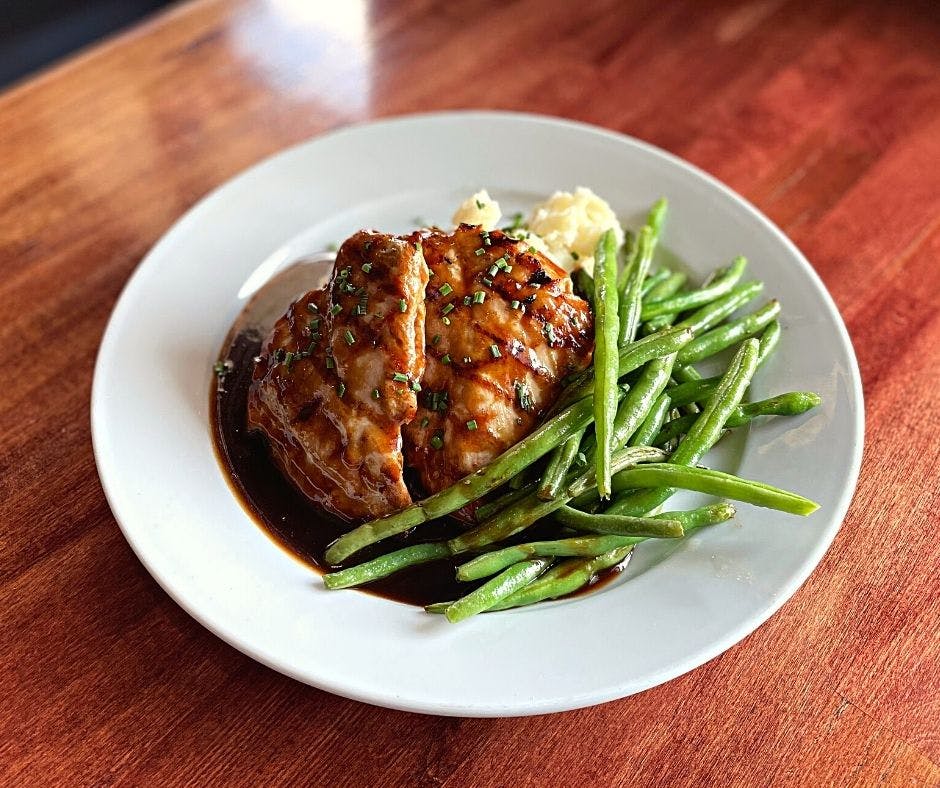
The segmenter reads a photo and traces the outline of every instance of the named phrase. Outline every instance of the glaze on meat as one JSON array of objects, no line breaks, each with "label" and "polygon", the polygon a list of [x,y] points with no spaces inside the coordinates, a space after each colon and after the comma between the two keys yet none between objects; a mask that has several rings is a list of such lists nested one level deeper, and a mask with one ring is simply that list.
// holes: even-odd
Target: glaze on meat
[{"label": "glaze on meat", "polygon": [[560,392],[563,377],[588,366],[593,348],[592,316],[587,303],[573,294],[569,276],[535,249],[502,233],[462,224],[454,233],[430,230],[405,238],[361,231],[342,245],[328,286],[300,298],[276,324],[257,361],[248,400],[248,426],[265,433],[279,467],[306,496],[348,520],[372,518],[403,508],[412,501],[403,477],[406,464],[417,472],[422,494],[436,492],[486,464],[530,432]]}]

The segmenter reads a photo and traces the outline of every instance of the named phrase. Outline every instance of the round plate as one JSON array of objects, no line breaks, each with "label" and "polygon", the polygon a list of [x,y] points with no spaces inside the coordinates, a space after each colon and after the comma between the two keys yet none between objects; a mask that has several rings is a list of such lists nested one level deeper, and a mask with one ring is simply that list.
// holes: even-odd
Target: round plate
[{"label": "round plate", "polygon": [[[842,521],[857,481],[863,438],[863,405],[858,369],[847,332],[822,282],[791,242],[755,208],[706,174],[663,151],[624,136],[573,122],[516,114],[469,112],[406,117],[346,128],[286,151],[246,171],[201,201],[160,240],[133,275],[114,311],[97,358],[91,408],[95,454],[104,490],[125,536],[148,570],[172,597],[207,628],[243,652],[289,676],[343,696],[403,710],[466,716],[508,716],[568,710],[631,695],[695,668],[749,634],[789,598],[818,563]],[[792,389],[816,390],[824,405],[797,419],[766,420],[709,457],[708,464],[799,492],[821,503],[820,511],[804,519],[741,504],[737,520],[707,529],[678,544],[642,544],[621,581],[579,598],[476,618],[456,626],[416,608],[355,591],[326,592],[316,572],[291,557],[263,533],[237,503],[215,459],[208,421],[210,370],[228,328],[253,289],[282,265],[369,226],[399,233],[426,222],[447,225],[456,204],[486,186],[508,213],[581,184],[606,198],[626,224],[637,226],[651,201],[664,194],[671,202],[663,246],[700,277],[740,253],[751,259],[750,275],[766,281],[765,295],[782,300],[784,335],[776,354],[759,372],[751,389],[755,398]]]}]

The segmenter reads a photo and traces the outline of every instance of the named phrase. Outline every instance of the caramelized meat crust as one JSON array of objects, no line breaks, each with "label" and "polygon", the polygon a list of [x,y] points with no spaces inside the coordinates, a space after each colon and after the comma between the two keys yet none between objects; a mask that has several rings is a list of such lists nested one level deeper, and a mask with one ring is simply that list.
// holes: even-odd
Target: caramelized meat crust
[{"label": "caramelized meat crust", "polygon": [[279,468],[310,498],[349,521],[382,516],[412,502],[403,477],[405,465],[415,469],[424,492],[433,494],[483,466],[532,431],[560,393],[563,378],[588,366],[593,349],[592,316],[588,304],[573,294],[569,276],[539,252],[501,232],[462,224],[453,234],[432,229],[404,238],[362,231],[345,242],[340,250],[328,285],[297,300],[275,326],[256,363],[248,404],[248,424],[266,435]]},{"label": "caramelized meat crust", "polygon": [[423,372],[424,290],[428,274],[418,245],[412,240],[361,231],[343,244],[327,288],[309,293],[294,303],[275,326],[256,363],[248,404],[248,425],[266,434],[274,457],[284,473],[310,498],[345,519],[373,518],[399,509],[412,502],[402,476],[401,425],[415,417],[417,383]]}]

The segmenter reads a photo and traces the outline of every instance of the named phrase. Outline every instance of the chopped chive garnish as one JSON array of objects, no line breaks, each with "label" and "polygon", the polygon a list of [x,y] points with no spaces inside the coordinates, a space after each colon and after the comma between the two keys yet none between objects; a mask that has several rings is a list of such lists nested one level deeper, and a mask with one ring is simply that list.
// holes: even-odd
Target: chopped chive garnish
[{"label": "chopped chive garnish", "polygon": [[338,304],[336,304],[331,308],[330,313],[333,317],[337,315],[342,311],[342,307]]},{"label": "chopped chive garnish", "polygon": [[430,444],[432,448],[438,450],[442,448],[444,444],[443,438],[440,433],[436,433],[430,440]]},{"label": "chopped chive garnish", "polygon": [[473,303],[480,304],[484,302],[486,295],[484,291],[476,291],[473,295],[472,299]]},{"label": "chopped chive garnish", "polygon": [[452,286],[448,283],[444,283],[439,289],[438,293],[442,296],[446,296],[453,292]]},{"label": "chopped chive garnish", "polygon": [[423,417],[420,424],[421,428],[425,428],[429,425],[430,421],[428,417]]},{"label": "chopped chive garnish", "polygon": [[507,265],[504,270],[507,274],[511,273],[513,267],[511,265]]},{"label": "chopped chive garnish", "polygon": [[306,307],[309,312],[316,313],[319,311],[317,305],[314,303],[310,302],[306,304]]},{"label": "chopped chive garnish", "polygon": [[531,254],[535,254],[536,252],[536,250],[534,246],[529,246],[527,250],[528,253]]},{"label": "chopped chive garnish", "polygon": [[451,321],[449,317],[444,316],[443,318],[442,316],[442,322],[447,326],[451,325]]},{"label": "chopped chive garnish", "polygon": [[547,323],[544,328],[544,334],[550,345],[555,342],[556,338],[553,325],[549,323]]},{"label": "chopped chive garnish", "polygon": [[481,210],[484,208],[484,203],[479,200],[480,199],[475,199],[475,203],[477,208]]},{"label": "chopped chive garnish", "polygon": [[352,346],[355,342],[355,337],[352,332],[347,328],[344,333],[344,339],[348,345]]},{"label": "chopped chive garnish", "polygon": [[473,431],[477,429],[477,423],[475,419],[471,419],[466,422],[467,430]]},{"label": "chopped chive garnish", "polygon": [[318,317],[309,321],[308,326],[309,329],[314,332],[318,331],[320,324],[320,318]]},{"label": "chopped chive garnish", "polygon": [[346,387],[344,383],[340,382],[336,388],[337,396],[342,398],[346,390]]},{"label": "chopped chive garnish", "polygon": [[381,394],[378,388],[374,388],[372,392],[372,398],[377,400],[381,398]]},{"label": "chopped chive garnish", "polygon": [[392,380],[396,382],[408,382],[408,376],[399,372],[397,372],[392,375]]},{"label": "chopped chive garnish", "polygon": [[490,276],[496,276],[498,272],[501,269],[496,264],[489,266],[488,272]]},{"label": "chopped chive garnish", "polygon": [[319,337],[317,339],[313,339],[309,344],[305,352],[305,356],[311,356],[316,346],[316,343]]},{"label": "chopped chive garnish", "polygon": [[495,265],[500,269],[506,269],[509,264],[507,259],[504,255],[496,261]]},{"label": "chopped chive garnish", "polygon": [[472,301],[472,297],[469,295],[463,297],[463,304],[466,305],[470,305]]},{"label": "chopped chive garnish", "polygon": [[490,351],[493,358],[501,358],[501,353],[499,347],[495,344],[490,344]]},{"label": "chopped chive garnish", "polygon": [[452,302],[445,305],[442,309],[441,314],[446,316],[448,314],[455,308],[454,304]]},{"label": "chopped chive garnish", "polygon": [[489,278],[485,277],[482,280],[485,285],[489,287],[493,287],[493,280]]},{"label": "chopped chive garnish", "polygon": [[367,274],[371,272],[373,265],[369,262],[365,262],[361,267],[362,271]]},{"label": "chopped chive garnish", "polygon": [[441,359],[441,363],[446,365],[451,363],[451,358],[449,354],[445,354]]},{"label": "chopped chive garnish", "polygon": [[526,383],[519,381],[515,381],[514,385],[519,405],[523,410],[529,411],[534,405],[529,388]]},{"label": "chopped chive garnish", "polygon": [[399,311],[403,313],[406,312],[407,308],[407,303],[405,299],[399,299]]},{"label": "chopped chive garnish", "polygon": [[326,358],[326,368],[329,369],[333,369],[335,366],[335,362],[333,357],[329,355]]},{"label": "chopped chive garnish", "polygon": [[570,254],[571,254],[571,256],[574,261],[578,261],[580,259],[580,255],[575,251],[572,250]]},{"label": "chopped chive garnish", "polygon": [[436,334],[432,339],[432,345],[436,346],[437,345],[439,344],[442,338],[440,334]]},{"label": "chopped chive garnish", "polygon": [[417,393],[421,391],[422,389],[421,384],[416,381],[412,383],[411,383],[410,387],[413,392]]},{"label": "chopped chive garnish", "polygon": [[488,235],[483,238],[483,242],[484,246],[491,246],[491,240],[489,236]]},{"label": "chopped chive garnish", "polygon": [[485,252],[485,251],[482,247],[475,250],[474,254],[477,256],[482,256]]},{"label": "chopped chive garnish", "polygon": [[511,309],[519,309],[521,303],[517,300],[512,300],[510,304]]}]

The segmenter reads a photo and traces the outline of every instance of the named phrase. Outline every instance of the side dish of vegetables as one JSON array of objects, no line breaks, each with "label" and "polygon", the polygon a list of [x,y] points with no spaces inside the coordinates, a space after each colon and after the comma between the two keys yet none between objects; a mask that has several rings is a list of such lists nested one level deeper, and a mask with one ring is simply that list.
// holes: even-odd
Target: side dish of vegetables
[{"label": "side dish of vegetables", "polygon": [[[459,556],[458,581],[486,581],[461,598],[430,605],[425,609],[455,623],[478,613],[518,607],[564,596],[590,584],[599,573],[623,562],[636,545],[648,539],[678,539],[735,516],[733,504],[723,501],[688,511],[658,511],[679,488],[805,516],[819,508],[812,500],[767,484],[699,466],[703,457],[727,431],[760,417],[800,415],[820,404],[817,394],[795,390],[753,403],[745,400],[753,377],[780,340],[779,305],[774,299],[740,318],[733,315],[760,296],[763,283],[743,280],[748,262],[739,256],[696,288],[688,287],[685,274],[652,264],[668,206],[663,198],[651,208],[645,225],[619,248],[612,230],[601,235],[595,251],[593,276],[580,268],[572,275],[576,290],[593,305],[595,321],[594,364],[571,380],[541,426],[489,464],[450,487],[390,515],[363,524],[337,539],[325,554],[329,563],[338,567],[364,548],[476,503],[476,525],[450,539],[415,544],[323,576],[329,590],[359,586],[417,564]],[[546,541],[520,541],[520,535],[543,518],[550,518],[570,535]],[[735,351],[721,374],[704,378],[695,365],[730,348]]]}]

